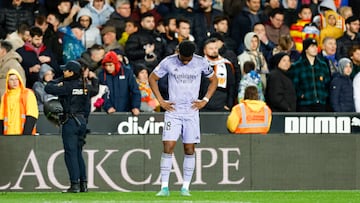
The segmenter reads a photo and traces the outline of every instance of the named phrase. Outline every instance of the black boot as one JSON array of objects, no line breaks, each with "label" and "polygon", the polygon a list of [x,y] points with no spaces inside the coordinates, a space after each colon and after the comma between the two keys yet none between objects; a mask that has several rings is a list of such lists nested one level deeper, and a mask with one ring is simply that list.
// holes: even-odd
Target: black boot
[{"label": "black boot", "polygon": [[80,181],[80,192],[88,192],[87,181]]},{"label": "black boot", "polygon": [[65,193],[79,193],[80,191],[80,184],[78,183],[71,183],[71,184],[70,188],[62,192]]}]

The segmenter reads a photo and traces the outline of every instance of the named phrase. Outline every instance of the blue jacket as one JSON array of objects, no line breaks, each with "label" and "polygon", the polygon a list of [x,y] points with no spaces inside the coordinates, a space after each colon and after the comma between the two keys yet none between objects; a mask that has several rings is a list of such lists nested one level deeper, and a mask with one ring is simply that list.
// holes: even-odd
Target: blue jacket
[{"label": "blue jacket", "polygon": [[98,76],[100,84],[107,85],[109,90],[104,96],[104,103],[103,107],[106,112],[110,107],[116,108],[116,112],[129,112],[131,109],[136,108],[140,109],[141,99],[141,94],[139,88],[132,70],[127,68],[121,67],[119,72],[114,75],[108,73],[103,69],[99,72]]},{"label": "blue jacket", "polygon": [[353,95],[353,84],[351,78],[348,76],[341,75],[340,73],[336,72],[333,74],[333,78],[330,84],[330,99],[331,107],[333,108],[334,112],[355,112],[354,100]]}]

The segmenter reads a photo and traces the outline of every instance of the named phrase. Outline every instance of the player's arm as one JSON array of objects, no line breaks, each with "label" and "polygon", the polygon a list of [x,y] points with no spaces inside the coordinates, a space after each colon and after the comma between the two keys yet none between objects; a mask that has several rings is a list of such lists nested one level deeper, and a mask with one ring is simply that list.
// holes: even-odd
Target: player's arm
[{"label": "player's arm", "polygon": [[161,79],[153,72],[152,72],[149,77],[149,84],[153,92],[159,103],[162,108],[168,111],[173,111],[174,109],[172,105],[174,103],[165,101],[161,95],[158,84],[158,80]]},{"label": "player's arm", "polygon": [[210,82],[210,84],[209,84],[207,92],[205,96],[208,99],[210,99],[216,90],[218,85],[218,81],[216,75],[217,74],[213,74],[210,78],[208,78]]},{"label": "player's arm", "polygon": [[160,92],[159,88],[158,83],[157,83],[160,78],[154,73],[152,72],[149,77],[149,84],[152,90],[152,91],[159,102],[159,103],[164,100],[160,93]]}]

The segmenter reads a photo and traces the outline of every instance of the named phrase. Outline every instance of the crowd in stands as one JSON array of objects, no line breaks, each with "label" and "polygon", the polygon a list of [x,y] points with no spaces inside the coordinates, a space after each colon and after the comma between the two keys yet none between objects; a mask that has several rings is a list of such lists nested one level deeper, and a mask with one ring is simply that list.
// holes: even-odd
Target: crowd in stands
[{"label": "crowd in stands", "polygon": [[[47,82],[62,75],[61,66],[72,60],[78,60],[84,68],[89,85],[95,77],[100,86],[98,94],[92,98],[89,111],[120,112],[132,112],[135,116],[142,112],[161,111],[159,104],[152,93],[148,83],[148,77],[162,59],[177,52],[177,45],[184,40],[194,41],[197,46],[196,53],[206,58],[210,67],[214,69],[218,80],[218,87],[214,95],[202,111],[219,111],[228,112],[244,98],[245,89],[250,86],[255,86],[258,92],[259,100],[266,102],[273,112],[360,112],[360,88],[355,86],[360,82],[360,48],[359,20],[360,10],[356,0],[77,0],[13,0],[0,2],[0,92],[2,96],[6,91],[5,83],[7,72],[11,69],[16,69],[19,76],[27,88],[34,90],[40,112],[45,101],[55,97],[45,94],[44,87]],[[168,99],[166,77],[159,81],[159,87],[163,97]],[[203,80],[200,90],[201,99],[208,84]]]}]

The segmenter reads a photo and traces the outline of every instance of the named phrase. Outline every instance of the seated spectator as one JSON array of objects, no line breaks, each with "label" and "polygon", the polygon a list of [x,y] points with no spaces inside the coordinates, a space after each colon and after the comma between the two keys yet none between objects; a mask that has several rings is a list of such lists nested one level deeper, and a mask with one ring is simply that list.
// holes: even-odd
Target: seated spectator
[{"label": "seated spectator", "polygon": [[6,87],[6,77],[7,73],[10,69],[14,69],[18,72],[21,77],[22,81],[26,84],[26,78],[24,70],[20,63],[22,62],[22,58],[17,52],[13,51],[12,50],[12,46],[8,41],[0,40],[0,91],[0,95],[4,94]]},{"label": "seated spectator", "polygon": [[316,35],[315,37],[314,34],[310,35],[310,36],[304,32],[304,29],[306,25],[311,23],[312,17],[312,12],[310,7],[308,6],[310,5],[302,5],[298,14],[299,19],[294,23],[290,26],[290,36],[292,37],[295,44],[295,49],[300,53],[302,52],[303,48],[302,49],[302,44],[303,40],[309,37],[316,39]]},{"label": "seated spectator", "polygon": [[6,89],[4,94],[2,95],[0,107],[0,133],[3,135],[35,135],[36,131],[35,126],[39,113],[35,95],[30,89],[26,88],[18,72],[14,69],[10,69],[7,74],[6,79]]},{"label": "seated spectator", "polygon": [[59,27],[63,27],[68,26],[73,22],[74,15],[75,17],[77,13],[80,9],[80,7],[77,3],[76,5],[72,0],[62,0],[58,1],[56,13],[59,17],[59,21],[60,21]]},{"label": "seated spectator", "polygon": [[103,96],[104,102],[103,109],[109,114],[116,112],[127,112],[131,111],[134,116],[139,115],[140,111],[141,99],[141,94],[139,88],[132,70],[124,67],[120,62],[115,52],[109,51],[104,57],[102,61],[103,68],[98,75],[99,80],[100,84],[107,85],[109,91]]},{"label": "seated spectator", "polygon": [[138,0],[139,4],[135,6],[134,10],[132,11],[131,16],[130,18],[138,22],[140,22],[142,18],[142,15],[146,13],[151,13],[154,18],[155,25],[156,27],[161,19],[162,21],[162,16],[158,13],[157,9],[154,4],[153,0]]},{"label": "seated spectator", "polygon": [[193,8],[189,6],[190,0],[174,0],[174,4],[172,8],[171,7],[171,12],[175,15],[177,19],[182,18],[186,19],[191,23],[189,24],[193,24],[193,20],[194,16]]},{"label": "seated spectator", "polygon": [[322,45],[323,43],[322,50],[319,54],[319,58],[327,63],[329,70],[331,75],[336,72],[337,72],[338,67],[338,61],[336,58],[336,47],[337,49],[336,39],[332,37],[325,37],[323,40]]},{"label": "seated spectator", "polygon": [[298,15],[297,7],[298,5],[298,0],[282,0],[282,5],[284,9],[284,24],[288,26],[289,28],[292,24],[296,23]]},{"label": "seated spectator", "polygon": [[149,112],[160,111],[160,105],[152,91],[149,84],[148,78],[149,74],[149,70],[145,65],[141,64],[136,64],[134,69],[135,69],[134,73],[136,77],[136,82],[138,83],[140,92],[141,94],[141,102],[140,111],[145,112]]},{"label": "seated spectator", "polygon": [[81,8],[77,15],[76,21],[80,23],[80,24],[83,28],[83,33],[82,38],[81,40],[83,45],[86,49],[91,47],[95,44],[97,44],[101,45],[102,43],[101,34],[100,36],[100,31],[96,26],[92,26],[92,21],[91,14],[89,10],[85,8]]},{"label": "seated spectator", "polygon": [[184,40],[195,41],[195,39],[193,35],[191,35],[191,25],[190,21],[184,18],[180,18],[176,20],[176,29],[175,38],[177,38],[178,44],[182,42]]},{"label": "seated spectator", "polygon": [[84,7],[88,9],[89,9],[91,14],[92,21],[92,25],[97,27],[100,28],[110,19],[110,15],[114,12],[114,8],[108,4],[105,0],[93,0]]},{"label": "seated spectator", "polygon": [[288,35],[289,33],[289,27],[285,24],[284,23],[284,13],[282,9],[274,9],[271,14],[269,18],[269,21],[265,24],[265,28],[267,37],[272,43],[277,44],[281,35]]},{"label": "seated spectator", "polygon": [[337,47],[336,55],[338,59],[341,58],[345,57],[349,58],[350,57],[348,54],[351,47],[355,45],[359,45],[360,43],[360,34],[359,36],[360,21],[359,17],[355,16],[350,16],[352,17],[347,18],[345,22],[346,24],[346,31],[345,31],[343,36],[337,39],[337,44],[342,45]]},{"label": "seated spectator", "polygon": [[111,14],[109,20],[104,24],[106,25],[110,25],[115,26],[116,30],[116,34],[117,38],[120,38],[125,30],[126,26],[126,22],[130,20],[131,12],[131,8],[130,1],[128,0],[116,0],[115,7],[115,11]]},{"label": "seated spectator", "polygon": [[130,19],[125,22],[125,30],[126,31],[122,32],[121,37],[118,41],[119,44],[123,47],[125,47],[127,41],[130,35],[136,32],[140,29],[140,25],[136,22],[135,21]]},{"label": "seated spectator", "polygon": [[34,91],[36,98],[38,106],[38,109],[40,112],[44,111],[44,103],[49,101],[51,100],[58,99],[58,97],[50,94],[46,93],[44,89],[47,83],[48,82],[54,79],[55,74],[54,71],[49,65],[45,64],[42,66],[41,67],[39,73],[39,81],[36,81],[33,86],[32,90]]},{"label": "seated spectator", "polygon": [[5,39],[6,35],[16,31],[18,27],[18,25],[22,23],[26,23],[27,25],[32,26],[34,21],[34,15],[30,9],[28,7],[24,6],[24,2],[23,1],[15,0],[9,0],[5,7],[1,8],[0,9],[0,30],[5,31],[1,33],[0,34],[0,38]]},{"label": "seated spectator", "polygon": [[26,77],[26,87],[30,89],[32,88],[34,83],[39,80],[39,73],[41,65],[46,64],[51,66],[54,70],[56,74],[60,74],[61,72],[58,64],[56,59],[53,54],[51,50],[46,47],[43,43],[43,33],[41,28],[33,26],[30,30],[31,42],[26,42],[24,46],[16,50],[20,55],[23,59],[21,63],[22,66],[25,71]]},{"label": "seated spectator", "polygon": [[7,36],[6,40],[11,43],[14,51],[19,48],[23,46],[24,46],[25,42],[28,42],[30,39],[30,27],[28,24],[22,23],[23,24],[19,24],[17,30],[11,33]]},{"label": "seated spectator", "polygon": [[[235,88],[236,90],[235,77],[235,72],[232,63],[228,60],[219,55],[219,50],[216,38],[210,38],[204,42],[204,46],[203,50],[205,58],[214,71],[218,81],[216,90],[211,98],[207,103],[204,108],[201,109],[201,111],[209,111],[213,112],[218,111],[218,112],[225,111],[230,111],[234,104],[236,100],[236,95]],[[211,84],[206,77],[202,77],[199,98],[203,98],[206,94],[209,86]]]},{"label": "seated spectator", "polygon": [[267,106],[265,102],[257,100],[259,97],[257,88],[254,86],[250,86],[246,88],[244,98],[240,103],[233,107],[230,114],[227,119],[227,127],[230,132],[238,134],[266,134],[270,129],[272,118],[272,113],[271,109]]},{"label": "seated spectator", "polygon": [[[281,36],[280,36],[278,44],[273,50],[273,55],[275,55],[282,52],[288,54],[290,57],[291,62],[293,62],[297,61],[300,57],[300,53],[296,50],[294,48],[294,43],[292,39],[289,35],[283,35]],[[272,70],[278,67],[274,67],[270,66],[270,70]]]},{"label": "seated spectator", "polygon": [[123,50],[124,49],[118,42],[116,36],[116,28],[113,26],[108,26],[110,25],[106,26],[101,30],[102,40],[103,38],[103,44],[105,51],[106,52],[107,52],[113,49],[119,49]]},{"label": "seated spectator", "polygon": [[271,14],[274,9],[280,8],[280,0],[266,0],[265,3],[263,11],[265,16],[268,18]]},{"label": "seated spectator", "polygon": [[320,36],[319,43],[320,41],[319,47],[322,48],[322,41],[327,37],[332,37],[336,39],[341,37],[343,35],[344,29],[344,24],[338,25],[338,21],[343,22],[340,20],[338,20],[339,16],[335,11],[329,10],[327,11],[325,11],[325,15],[324,19],[326,22],[325,21],[324,26],[320,31]]},{"label": "seated spectator", "polygon": [[346,58],[343,58],[339,60],[338,70],[335,74],[334,72],[332,79],[330,83],[330,103],[332,108],[334,112],[355,112],[354,100],[353,93],[353,86],[352,81],[350,77],[350,75],[352,71],[352,63],[350,59]]},{"label": "seated spectator", "polygon": [[160,35],[155,31],[155,20],[154,16],[150,13],[144,13],[142,17],[140,24],[141,24],[141,29],[137,32],[134,33],[129,37],[125,47],[125,52],[129,59],[131,63],[143,63],[152,71],[156,66],[162,58],[165,51],[165,47],[166,43],[164,39],[162,39]]},{"label": "seated spectator", "polygon": [[227,16],[221,15],[222,16],[217,16],[214,18],[213,25],[216,33],[218,33],[222,35],[225,48],[232,50],[234,52],[236,52],[237,48],[238,48],[237,45],[236,41],[230,37],[229,28],[230,24],[230,20]]},{"label": "seated spectator", "polygon": [[63,62],[67,63],[68,61],[75,60],[81,57],[81,54],[86,50],[81,40],[82,40],[84,34],[83,27],[80,23],[76,22],[72,22],[69,26],[64,27],[60,27],[58,30],[64,34],[62,41],[63,41]]},{"label": "seated spectator", "polygon": [[105,50],[103,46],[101,45],[95,44],[86,51],[80,57],[84,60],[88,67],[90,71],[95,72],[97,76],[98,72],[99,73],[102,68],[101,62],[105,54]]},{"label": "seated spectator", "polygon": [[[258,36],[260,40],[260,45],[259,50],[264,56],[267,62],[269,62],[269,60],[272,56],[273,55],[272,52],[276,45],[269,40],[267,36],[264,24],[260,23],[256,23],[253,28],[253,32],[255,32]],[[243,42],[242,42],[240,46],[237,51],[239,51],[236,53],[243,53],[243,52],[246,48]]]},{"label": "seated spectator", "polygon": [[291,65],[291,63],[289,55],[283,52],[281,52],[273,56],[271,60],[273,69],[268,76],[266,92],[266,101],[269,106],[273,112],[296,112],[296,94],[295,89],[291,80],[286,74]]},{"label": "seated spectator", "polygon": [[360,72],[360,44],[358,45],[354,45],[349,51],[350,59],[352,60],[353,66],[352,72],[350,76],[353,79],[358,72]]},{"label": "seated spectator", "polygon": [[242,76],[244,73],[244,64],[246,61],[250,61],[254,62],[255,66],[255,71],[256,71],[261,74],[263,84],[266,89],[266,74],[269,73],[267,63],[264,56],[259,50],[260,44],[260,40],[258,36],[255,32],[250,32],[245,35],[244,42],[246,49],[243,53],[238,56],[238,60],[240,67]]},{"label": "seated spectator", "polygon": [[259,100],[265,101],[264,95],[263,92],[263,88],[261,80],[261,76],[255,70],[255,64],[251,61],[246,61],[244,64],[244,74],[240,81],[238,91],[238,102],[239,102],[244,98],[245,90],[248,86],[253,86],[257,87],[258,90]]}]

